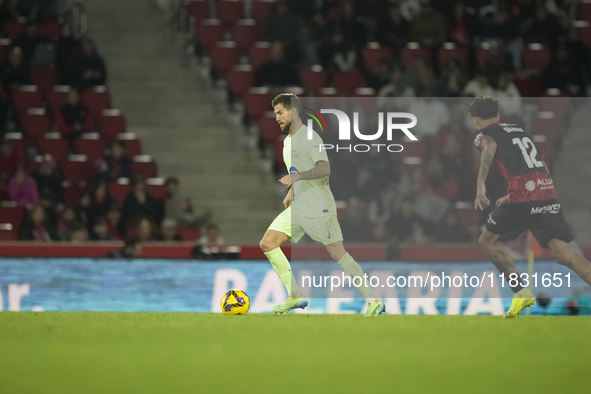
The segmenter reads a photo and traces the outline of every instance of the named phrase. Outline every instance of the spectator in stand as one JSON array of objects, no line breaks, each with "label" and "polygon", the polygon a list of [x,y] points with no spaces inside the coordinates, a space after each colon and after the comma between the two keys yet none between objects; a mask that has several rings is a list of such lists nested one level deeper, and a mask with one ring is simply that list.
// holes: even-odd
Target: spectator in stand
[{"label": "spectator in stand", "polygon": [[84,243],[88,241],[88,231],[85,224],[80,222],[77,222],[73,227],[71,231],[69,242],[74,245],[79,245]]},{"label": "spectator in stand", "polygon": [[326,43],[320,48],[321,60],[324,68],[330,71],[336,71],[347,72],[355,70],[358,65],[358,59],[356,47],[352,42],[347,42],[343,31],[340,27],[336,27],[333,31],[330,41]]},{"label": "spectator in stand", "polygon": [[573,63],[573,62],[564,46],[559,46],[555,53],[553,54],[551,62],[542,70],[541,79],[543,89],[555,88],[568,93],[574,96],[582,96],[586,95],[587,84],[585,80],[585,76],[581,71],[581,66]]},{"label": "spectator in stand", "polygon": [[564,39],[564,31],[556,17],[553,15],[549,14],[543,5],[538,5],[538,6],[535,12],[535,17],[532,24],[530,25],[525,34],[526,40],[531,43],[541,43],[554,50],[555,50],[559,42]]},{"label": "spectator in stand", "polygon": [[298,60],[299,58],[298,66],[305,67],[319,64],[318,49],[320,45],[320,41],[317,37],[313,36],[311,27],[307,24],[302,24],[300,28],[294,44],[294,48],[298,53]]},{"label": "spectator in stand", "polygon": [[355,46],[359,46],[365,42],[360,41],[364,35],[364,29],[363,19],[355,9],[354,2],[350,0],[347,0],[339,7],[340,15],[334,19],[333,24],[343,31],[345,41],[354,44]]},{"label": "spectator in stand", "polygon": [[387,227],[390,233],[396,236],[398,242],[411,241],[418,231],[416,228],[421,228],[423,224],[421,220],[414,212],[414,200],[410,197],[403,199],[397,212],[393,215],[387,223]]},{"label": "spectator in stand", "polygon": [[[396,97],[396,102],[402,109],[406,109],[409,104],[409,100],[404,98],[414,97],[416,95],[413,87],[409,85],[406,81],[404,72],[402,68],[396,67],[391,71],[390,76],[389,83],[383,86],[378,93],[378,97],[382,98],[389,97]],[[381,108],[386,101],[378,99],[378,107]]]},{"label": "spectator in stand", "polygon": [[192,225],[196,223],[196,221],[202,223],[208,220],[211,215],[211,212],[204,212],[198,215],[198,217],[194,214],[192,205],[190,200],[181,196],[179,189],[179,179],[175,177],[168,177],[165,181],[166,194],[162,200],[162,205],[164,208],[164,217],[172,219],[177,223],[183,225]]},{"label": "spectator in stand", "polygon": [[205,234],[199,239],[198,243],[203,246],[207,247],[218,246],[222,246],[225,244],[225,240],[220,236],[220,231],[219,227],[215,224],[209,224],[206,228]]},{"label": "spectator in stand", "polygon": [[166,242],[176,242],[183,241],[182,237],[178,233],[178,225],[175,219],[167,218],[163,220],[161,228],[161,233],[158,240]]},{"label": "spectator in stand", "polygon": [[33,178],[29,177],[24,165],[17,165],[14,176],[10,180],[8,184],[8,196],[10,200],[16,202],[18,206],[29,207],[39,204],[39,195],[36,183]]},{"label": "spectator in stand", "polygon": [[311,16],[309,20],[310,20],[310,25],[312,32],[312,36],[320,40],[321,42],[325,40],[328,34],[329,29],[328,28],[328,24],[326,20],[325,16],[320,10],[316,10]]},{"label": "spectator in stand", "polygon": [[410,28],[410,39],[428,47],[435,47],[444,42],[447,37],[446,23],[443,15],[439,12],[428,2],[421,7],[421,12],[412,20]]},{"label": "spectator in stand", "polygon": [[360,199],[356,197],[352,197],[348,200],[346,213],[345,217],[340,221],[343,235],[344,238],[351,242],[365,242],[370,240],[372,235],[372,229],[371,224],[368,219],[364,202]]},{"label": "spectator in stand", "polygon": [[95,219],[94,224],[92,228],[90,239],[93,241],[110,241],[114,240],[114,239],[109,232],[109,227],[108,229],[107,221],[105,217],[99,217]]},{"label": "spectator in stand", "polygon": [[436,227],[434,237],[436,241],[440,242],[453,243],[470,242],[471,237],[468,231],[460,221],[457,213],[452,209],[450,209]]},{"label": "spectator in stand", "polygon": [[[565,48],[567,52],[567,58],[571,59],[572,63],[576,68],[580,74],[583,84],[579,84],[580,96],[588,96],[587,89],[591,83],[591,48],[582,41],[579,36],[576,28],[570,28],[565,44]],[[588,85],[585,87],[581,86],[583,85]]]},{"label": "spectator in stand", "polygon": [[68,74],[70,78],[70,84],[75,87],[81,90],[95,86],[105,85],[107,77],[107,71],[102,57],[98,55],[94,41],[90,39],[85,39],[82,43],[82,49],[80,53],[72,58],[68,66]]},{"label": "spectator in stand", "polygon": [[55,116],[55,121],[59,131],[69,140],[72,141],[77,138],[83,133],[92,131],[94,126],[92,117],[88,108],[81,100],[79,92],[73,88],[68,92],[66,103],[61,107],[59,112]]},{"label": "spectator in stand", "polygon": [[290,10],[286,1],[279,1],[276,2],[274,11],[267,16],[262,28],[260,40],[263,41],[274,41],[289,42],[294,39],[294,32],[298,31],[298,18],[296,14]]},{"label": "spectator in stand", "polygon": [[456,175],[447,169],[445,169],[442,161],[438,156],[434,156],[428,161],[423,178],[423,184],[422,188],[424,192],[442,197],[452,201],[455,201],[457,197],[459,188]]},{"label": "spectator in stand", "polygon": [[44,208],[40,206],[36,206],[31,209],[28,218],[21,227],[19,240],[32,241],[37,241],[50,242],[53,240],[59,240],[53,228],[47,223]]},{"label": "spectator in stand", "polygon": [[0,145],[0,184],[6,183],[9,179],[15,172],[18,165],[24,165],[25,161],[25,157],[24,153],[20,150],[15,149],[11,140],[3,139]]},{"label": "spectator in stand", "polygon": [[511,117],[519,117],[522,113],[522,105],[521,95],[518,89],[512,81],[510,73],[501,73],[497,79],[496,87],[494,88],[493,97],[498,99],[500,107],[500,111],[504,116]]},{"label": "spectator in stand", "polygon": [[130,259],[139,258],[141,254],[141,250],[142,246],[138,239],[134,237],[128,237],[125,241],[123,248],[119,251],[111,251],[105,255],[106,258],[119,259]]},{"label": "spectator in stand", "polygon": [[442,66],[441,73],[441,78],[445,87],[445,88],[450,96],[455,97],[459,96],[467,82],[467,77],[465,69],[457,57],[453,56],[447,57]]},{"label": "spectator in stand", "polygon": [[136,236],[140,242],[146,242],[158,240],[158,236],[156,233],[156,229],[154,223],[149,220],[145,218],[143,218],[138,221],[136,228]]},{"label": "spectator in stand", "polygon": [[126,197],[124,201],[120,223],[120,234],[127,234],[128,230],[134,223],[138,223],[140,219],[144,218],[158,226],[160,226],[163,214],[162,204],[148,192],[146,183],[144,177],[138,177],[133,181],[132,189]]},{"label": "spectator in stand", "polygon": [[378,33],[379,41],[381,44],[389,46],[396,49],[402,47],[408,41],[409,29],[409,23],[401,14],[399,6],[397,4],[390,6],[387,15],[382,17],[378,25]]},{"label": "spectator in stand", "polygon": [[282,88],[292,86],[300,86],[300,81],[299,76],[293,65],[286,61],[285,62],[284,55],[283,44],[278,41],[274,41],[271,47],[271,57],[269,61],[261,65],[257,70],[255,76],[255,86],[265,86],[270,88],[279,90]]},{"label": "spectator in stand", "polygon": [[108,232],[111,238],[119,240],[122,239],[121,235],[119,232],[120,222],[121,216],[121,212],[117,204],[112,204],[110,208],[107,213],[106,220],[107,218],[107,223]]},{"label": "spectator in stand", "polygon": [[112,143],[108,153],[104,157],[100,166],[100,171],[104,179],[111,180],[115,180],[118,178],[131,178],[133,175],[131,168],[132,161],[131,157],[126,154],[124,141],[117,140]]},{"label": "spectator in stand", "polygon": [[[493,43],[488,51],[486,59],[482,67],[483,71],[490,77],[494,80],[496,77],[502,73],[511,73],[514,71],[512,63],[508,61],[507,57],[502,48],[497,45]],[[519,53],[517,56],[521,59],[521,49],[513,50]],[[518,46],[520,44],[514,44]]]},{"label": "spectator in stand", "polygon": [[375,70],[367,70],[370,74],[368,78],[368,85],[377,91],[378,91],[390,82],[391,76],[390,61],[381,58]]},{"label": "spectator in stand", "polygon": [[460,45],[466,46],[471,44],[471,41],[474,30],[473,22],[474,18],[473,12],[469,12],[465,4],[461,2],[457,2],[454,7],[454,13],[453,18],[450,23],[449,36],[452,41]]},{"label": "spectator in stand", "polygon": [[106,181],[98,181],[94,187],[92,191],[92,199],[90,208],[88,211],[88,228],[92,229],[97,218],[105,217],[112,205],[117,204],[116,200],[111,196]]},{"label": "spectator in stand", "polygon": [[41,32],[37,23],[28,21],[22,33],[14,42],[14,46],[21,48],[24,62],[28,65],[31,65],[34,53],[36,49],[39,44],[45,43],[45,40]]},{"label": "spectator in stand", "polygon": [[57,231],[61,240],[66,240],[70,239],[72,231],[76,223],[79,223],[76,212],[76,208],[73,206],[66,206],[60,214],[58,220]]},{"label": "spectator in stand", "polygon": [[89,190],[85,190],[81,195],[78,203],[75,208],[76,212],[77,220],[82,221],[85,225],[89,226],[90,222],[91,213],[92,207],[92,194]]},{"label": "spectator in stand", "polygon": [[38,190],[40,194],[45,193],[50,196],[52,205],[55,205],[63,200],[63,191],[62,184],[63,178],[57,170],[57,167],[55,162],[51,155],[45,155],[42,161],[32,175],[33,178],[36,182]]},{"label": "spectator in stand", "polygon": [[484,69],[479,69],[476,74],[475,78],[472,79],[467,83],[462,92],[463,96],[471,97],[492,96],[494,95],[494,91],[492,87],[489,83],[488,76]]},{"label": "spectator in stand", "polygon": [[5,0],[0,3],[0,27],[3,31],[4,25],[7,21],[11,20],[15,20],[23,16],[27,16],[23,11],[21,3],[20,5],[21,0]]},{"label": "spectator in stand", "polygon": [[60,80],[63,84],[67,84],[69,82],[67,72],[67,67],[70,61],[76,53],[80,45],[80,41],[74,38],[70,24],[64,24],[61,29],[60,36],[59,36],[55,45],[56,55],[56,66],[60,76]]},{"label": "spectator in stand", "polygon": [[8,55],[7,63],[3,64],[0,70],[0,79],[2,88],[8,91],[12,91],[16,89],[21,85],[27,85],[31,84],[30,73],[29,69],[23,58],[23,54],[21,49],[15,46]]},{"label": "spectator in stand", "polygon": [[389,186],[381,190],[378,197],[371,199],[369,203],[368,216],[369,221],[373,224],[383,224],[387,222],[393,214],[393,210],[396,204],[398,194],[394,185],[389,185]]}]

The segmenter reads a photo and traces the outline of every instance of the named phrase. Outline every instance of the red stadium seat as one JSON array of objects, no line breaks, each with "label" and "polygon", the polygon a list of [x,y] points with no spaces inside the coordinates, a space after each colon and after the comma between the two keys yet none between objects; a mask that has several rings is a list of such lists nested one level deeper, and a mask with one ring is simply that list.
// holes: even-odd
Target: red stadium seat
[{"label": "red stadium seat", "polygon": [[539,77],[535,76],[519,76],[514,79],[514,83],[520,92],[522,97],[538,97],[543,94],[543,91]]},{"label": "red stadium seat", "polygon": [[187,12],[189,16],[194,18],[195,22],[200,22],[200,21],[209,17],[210,10],[209,9],[209,0],[191,0],[184,2],[187,8]]},{"label": "red stadium seat", "polygon": [[162,178],[149,178],[145,180],[148,187],[148,192],[157,199],[159,199],[159,200],[164,198],[166,194],[166,189],[164,185],[166,179]]},{"label": "red stadium seat", "polygon": [[591,21],[591,2],[587,1],[582,1],[578,3],[576,13],[576,19],[578,20],[587,21]]},{"label": "red stadium seat", "polygon": [[549,142],[545,135],[537,135],[535,134],[532,136],[536,147],[539,152],[545,160],[551,160],[554,156],[556,152],[557,148],[556,144],[553,142]]},{"label": "red stadium seat", "polygon": [[179,227],[178,229],[178,233],[180,237],[181,237],[183,241],[196,241],[200,239],[201,237],[201,233],[198,228],[190,227]]},{"label": "red stadium seat", "polygon": [[81,97],[82,100],[88,107],[91,113],[96,116],[100,114],[104,110],[111,108],[111,99],[110,94],[105,86],[97,86],[86,90],[82,92]]},{"label": "red stadium seat", "polygon": [[120,178],[115,181],[110,182],[108,185],[110,194],[117,202],[119,206],[123,206],[124,199],[131,190],[131,186],[129,180],[126,178]]},{"label": "red stadium seat", "polygon": [[540,73],[545,66],[550,62],[552,54],[550,50],[546,48],[541,44],[534,43],[528,45],[523,51],[522,55],[523,65],[524,70],[536,73]]},{"label": "red stadium seat", "polygon": [[34,85],[23,85],[14,91],[13,90],[12,99],[14,104],[17,112],[21,114],[25,113],[29,108],[38,108],[42,107],[42,102],[43,98],[42,94],[38,88]]},{"label": "red stadium seat", "polygon": [[558,119],[564,119],[568,113],[570,108],[571,98],[565,93],[561,92],[557,89],[548,89],[544,95],[540,99],[540,109],[543,111],[548,111],[553,112]]},{"label": "red stadium seat", "polygon": [[271,53],[271,43],[263,41],[259,41],[254,44],[249,50],[249,56],[252,67],[255,69],[262,64],[266,62],[270,59]]},{"label": "red stadium seat", "polygon": [[12,225],[14,229],[19,230],[20,226],[23,221],[25,214],[25,208],[17,206],[16,202],[8,201],[4,201],[0,203],[0,223],[8,223]]},{"label": "red stadium seat", "polygon": [[427,153],[427,147],[425,141],[409,141],[404,143],[403,147],[403,151],[401,153],[403,157],[417,157],[424,158]]},{"label": "red stadium seat", "polygon": [[27,146],[27,143],[23,137],[23,133],[13,132],[11,133],[6,133],[5,132],[4,137],[6,140],[10,140],[14,148],[14,150],[24,152]]},{"label": "red stadium seat", "polygon": [[125,119],[120,110],[114,109],[104,110],[101,114],[98,119],[98,127],[101,135],[104,140],[109,144],[115,140],[120,133],[124,133],[126,129],[126,124]]},{"label": "red stadium seat", "polygon": [[74,146],[77,152],[77,153],[85,155],[90,163],[94,165],[96,162],[104,156],[104,151],[106,147],[105,141],[101,140],[99,133],[83,133],[80,138],[74,141]]},{"label": "red stadium seat", "polygon": [[152,178],[156,177],[157,173],[157,166],[150,155],[140,155],[135,157],[134,155],[131,168],[134,175],[139,175],[145,178]]},{"label": "red stadium seat", "polygon": [[257,123],[260,131],[260,136],[264,143],[268,146],[272,147],[273,145],[283,134],[276,120],[274,113],[269,111],[265,113],[262,117],[260,117]]},{"label": "red stadium seat", "polygon": [[62,185],[63,187],[63,197],[65,205],[76,205],[79,201],[82,194],[87,188],[85,184],[73,183],[70,181],[64,181]]},{"label": "red stadium seat", "polygon": [[275,165],[277,170],[281,172],[287,172],[287,168],[284,161],[283,156],[283,140],[277,140],[272,146],[273,152],[275,156]]},{"label": "red stadium seat", "polygon": [[9,20],[5,23],[4,28],[4,32],[9,40],[13,41],[16,40],[23,33],[26,23],[26,18],[21,17],[15,20]]},{"label": "red stadium seat", "polygon": [[234,99],[241,99],[242,97],[254,83],[254,72],[252,66],[248,65],[238,65],[233,67],[233,69],[229,71],[226,77],[228,83],[229,89]]},{"label": "red stadium seat", "polygon": [[274,0],[254,0],[252,4],[252,11],[254,19],[260,23],[264,22],[273,9],[275,5],[276,1]]},{"label": "red stadium seat", "polygon": [[59,75],[58,71],[55,67],[49,66],[43,66],[39,67],[35,67],[31,69],[31,78],[33,83],[38,87],[41,92],[49,92],[53,87],[59,83]]},{"label": "red stadium seat", "polygon": [[309,90],[319,90],[327,85],[328,75],[324,70],[322,66],[318,65],[314,65],[310,67],[302,69],[300,72],[300,78],[304,89]]},{"label": "red stadium seat", "polygon": [[94,169],[93,163],[88,161],[85,155],[69,155],[67,159],[59,164],[64,175],[65,179],[73,183],[76,182],[88,182],[91,177],[93,173]]},{"label": "red stadium seat", "polygon": [[37,141],[37,145],[39,149],[42,154],[48,154],[52,156],[56,162],[60,162],[66,159],[68,152],[68,142],[64,139],[48,138],[46,137]]},{"label": "red stadium seat", "polygon": [[118,140],[124,143],[125,147],[126,154],[130,156],[136,156],[142,154],[141,142],[134,133],[122,133],[117,136],[117,140]]},{"label": "red stadium seat", "polygon": [[63,85],[56,85],[50,90],[46,93],[46,98],[48,102],[50,108],[53,114],[55,114],[59,112],[61,108],[66,102],[68,93],[71,89],[69,86]]},{"label": "red stadium seat", "polygon": [[355,71],[351,72],[335,72],[333,76],[333,80],[334,86],[338,91],[344,93],[348,95],[353,95],[356,89],[363,86],[364,82],[363,76],[360,72]]},{"label": "red stadium seat", "polygon": [[560,135],[562,128],[563,128],[562,119],[557,118],[554,113],[545,111],[544,112],[540,112],[532,118],[531,129],[533,134],[542,135],[546,136],[548,143],[552,144],[556,143],[557,140]]},{"label": "red stadium seat", "polygon": [[40,23],[40,29],[45,35],[48,38],[52,41],[54,41],[58,39],[60,35],[62,26],[61,26],[59,22],[54,20],[47,20]]},{"label": "red stadium seat", "polygon": [[259,26],[254,19],[241,19],[243,20],[238,20],[232,28],[232,33],[233,39],[236,43],[239,48],[244,49],[252,47],[258,39],[260,34],[260,30]]},{"label": "red stadium seat", "polygon": [[205,52],[209,52],[217,42],[222,40],[224,36],[226,29],[222,24],[221,20],[217,19],[205,19],[197,23],[196,29],[197,39],[200,45]]},{"label": "red stadium seat", "polygon": [[478,49],[477,47],[476,54],[476,60],[478,66],[483,66],[491,55],[497,55],[504,59],[506,58],[506,54],[502,48],[492,45],[488,43],[482,43]]},{"label": "red stadium seat", "polygon": [[222,0],[217,2],[217,6],[218,16],[224,25],[233,25],[240,19],[244,18],[244,5],[242,0]]},{"label": "red stadium seat", "polygon": [[468,61],[468,52],[466,48],[458,46],[453,43],[445,42],[438,52],[438,59],[440,65],[444,65],[448,58],[452,57],[456,57],[462,65],[466,65]]},{"label": "red stadium seat", "polygon": [[576,27],[577,34],[580,39],[587,47],[591,47],[591,24],[590,22],[585,20],[586,21],[576,21],[572,24]]},{"label": "red stadium seat", "polygon": [[50,132],[51,123],[51,119],[47,114],[45,109],[41,108],[29,108],[25,114],[21,116],[21,124],[24,133],[26,137],[30,139],[37,140],[43,138],[44,134]]},{"label": "red stadium seat", "polygon": [[268,89],[264,88],[250,88],[248,92],[243,96],[243,100],[247,117],[251,122],[255,122],[266,112],[272,109],[271,104],[273,97],[269,94]]},{"label": "red stadium seat", "polygon": [[369,42],[363,49],[362,54],[363,60],[367,70],[372,73],[374,73],[381,61],[384,60],[390,61],[393,56],[393,52],[391,48],[383,46],[376,42]]},{"label": "red stadium seat", "polygon": [[428,48],[422,47],[416,42],[409,42],[405,47],[400,50],[400,57],[404,66],[404,67],[408,67],[416,61],[417,57],[422,57],[426,59],[430,59],[430,52]]},{"label": "red stadium seat", "polygon": [[218,42],[212,50],[211,55],[214,69],[217,75],[218,76],[223,78],[236,64],[241,54],[241,50],[237,47],[235,42]]},{"label": "red stadium seat", "polygon": [[12,46],[10,40],[5,38],[0,38],[0,63],[4,63],[5,62],[10,51]]},{"label": "red stadium seat", "polygon": [[9,223],[0,223],[0,241],[16,241],[19,239],[19,235],[18,231],[14,229],[14,226]]}]

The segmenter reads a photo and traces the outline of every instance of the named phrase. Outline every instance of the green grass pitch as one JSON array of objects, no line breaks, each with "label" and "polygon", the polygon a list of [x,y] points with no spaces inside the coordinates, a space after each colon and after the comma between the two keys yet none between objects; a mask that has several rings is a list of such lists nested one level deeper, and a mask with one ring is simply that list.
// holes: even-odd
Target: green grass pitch
[{"label": "green grass pitch", "polygon": [[233,393],[492,393],[589,393],[591,358],[591,317],[520,317],[512,320],[488,316],[384,316],[369,318],[357,315],[264,315],[228,316],[216,314],[2,312],[0,316],[0,393]]}]

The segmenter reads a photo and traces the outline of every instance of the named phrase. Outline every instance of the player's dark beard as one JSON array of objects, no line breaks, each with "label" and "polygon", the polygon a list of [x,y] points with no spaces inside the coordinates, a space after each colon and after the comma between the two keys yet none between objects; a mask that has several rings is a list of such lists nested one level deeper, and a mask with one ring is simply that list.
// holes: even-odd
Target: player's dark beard
[{"label": "player's dark beard", "polygon": [[289,133],[291,128],[292,123],[291,121],[289,122],[284,124],[282,130],[284,132]]}]

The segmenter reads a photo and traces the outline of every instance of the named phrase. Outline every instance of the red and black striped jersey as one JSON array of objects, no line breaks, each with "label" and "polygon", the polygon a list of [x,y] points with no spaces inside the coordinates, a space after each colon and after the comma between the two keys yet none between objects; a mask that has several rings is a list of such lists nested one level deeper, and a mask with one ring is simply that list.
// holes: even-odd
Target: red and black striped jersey
[{"label": "red and black striped jersey", "polygon": [[509,197],[509,202],[513,203],[548,200],[556,200],[557,198],[553,182],[542,161],[543,157],[537,149],[530,134],[524,131],[522,127],[516,124],[492,123],[480,131],[475,138],[474,143],[478,148],[482,149],[481,143],[484,136],[489,136],[496,142],[497,146],[494,162],[506,180]]}]

